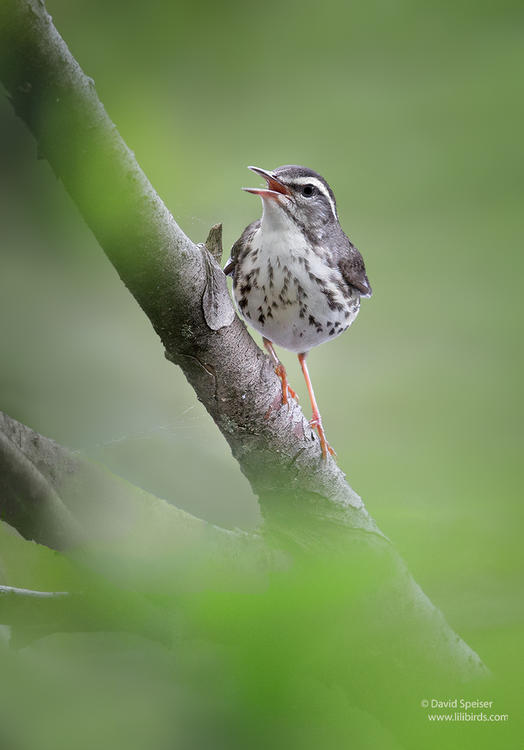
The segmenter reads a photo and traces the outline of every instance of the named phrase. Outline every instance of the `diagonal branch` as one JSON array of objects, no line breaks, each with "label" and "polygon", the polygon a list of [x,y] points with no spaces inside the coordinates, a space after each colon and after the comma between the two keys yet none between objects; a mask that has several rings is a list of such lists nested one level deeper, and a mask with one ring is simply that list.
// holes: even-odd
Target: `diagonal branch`
[{"label": "diagonal branch", "polygon": [[[194,244],[181,230],[145,176],[97,97],[93,81],[82,72],[52,23],[42,3],[37,0],[4,0],[0,8],[0,73],[17,113],[27,124],[37,140],[39,150],[63,182],[98,241],[160,336],[169,360],[179,365],[228,443],[255,492],[261,499],[263,513],[270,513],[270,499],[284,488],[293,500],[300,500],[301,510],[328,501],[329,513],[343,516],[352,526],[377,531],[358,497],[345,482],[344,475],[334,462],[322,463],[318,441],[297,404],[273,412],[270,419],[265,418],[269,405],[279,397],[279,382],[267,357],[263,354],[232,309],[224,277],[214,258],[203,248]],[[211,298],[215,313],[209,314]]]},{"label": "diagonal branch", "polygon": [[86,460],[0,411],[0,518],[15,528],[26,538],[59,550],[69,550],[80,545],[110,545],[112,550],[129,551],[139,555],[154,549],[159,553],[163,539],[167,539],[170,553],[189,554],[193,560],[212,559],[223,563],[249,553],[254,565],[273,566],[272,556],[259,535],[238,530],[231,531],[206,522],[142,490],[114,475],[104,467]]},{"label": "diagonal branch", "polygon": [[[107,542],[111,545],[110,577],[138,589],[142,587],[151,592],[166,586],[166,573],[154,565],[137,579],[137,566],[130,565],[131,560],[158,557],[161,565],[168,565],[167,576],[179,578],[183,590],[191,579],[191,588],[208,587],[211,574],[216,583],[217,566],[227,578],[227,590],[232,590],[239,566],[245,575],[248,570],[257,580],[288,566],[289,556],[273,549],[261,536],[238,531],[231,532],[206,523],[113,476],[102,467],[80,459],[56,443],[0,412],[0,436],[13,444],[24,459],[23,467],[38,472],[74,521],[73,535],[56,537],[54,506],[39,505],[43,496],[31,497],[32,513],[41,520],[37,528],[28,521],[31,513],[8,502],[10,484],[17,486],[21,467],[0,460],[0,471],[7,494],[0,490],[0,514],[26,537],[56,548],[70,547],[78,542],[78,527],[87,543]],[[398,665],[404,663],[407,644],[409,654],[434,677],[442,673],[454,679],[467,680],[486,675],[486,671],[475,652],[456,634],[414,581],[391,545],[380,543],[380,538],[369,534],[358,540],[367,544],[347,544],[352,535],[362,537],[362,531],[352,532],[347,527],[336,523],[330,534],[320,532],[316,523],[300,530],[298,541],[304,547],[305,534],[309,533],[307,549],[319,549],[323,556],[340,555],[337,569],[365,570],[368,580],[363,607],[351,617],[363,621],[363,632],[369,632],[374,658],[391,658],[390,652],[397,654]],[[0,587],[0,622],[14,622],[5,618],[6,607],[13,608],[21,625],[27,613],[24,602],[31,594],[22,589],[19,598],[11,587]],[[55,611],[63,605],[51,604],[50,628],[56,628]],[[83,565],[99,567],[93,557],[82,555]],[[344,601],[345,583],[341,580],[340,595]],[[114,565],[120,555],[124,566]],[[163,544],[167,544],[168,556],[162,553]],[[39,607],[38,611],[47,617],[47,610]],[[27,500],[22,490],[18,497]]]},{"label": "diagonal branch", "polygon": [[[371,601],[380,587],[380,621],[396,622],[400,649],[407,624],[416,625],[421,660],[468,680],[486,674],[478,656],[453,631],[410,576],[406,568],[368,514],[360,500],[333,461],[322,462],[318,442],[297,404],[272,412],[270,419],[265,418],[269,405],[279,399],[280,384],[267,357],[259,349],[232,310],[224,276],[217,263],[217,229],[208,240],[208,249],[195,244],[183,233],[139,167],[99,101],[93,82],[81,71],[39,0],[3,0],[0,6],[0,73],[17,113],[34,133],[39,149],[63,183],[120,276],[150,320],[165,348],[167,358],[179,365],[226,440],[260,500],[262,511],[275,534],[282,534],[302,548],[325,548],[338,539],[346,547],[364,550],[357,562],[380,558],[389,574],[387,586],[377,581],[377,588],[368,592]],[[277,523],[292,515],[292,524]],[[361,545],[347,544],[355,538]]]}]

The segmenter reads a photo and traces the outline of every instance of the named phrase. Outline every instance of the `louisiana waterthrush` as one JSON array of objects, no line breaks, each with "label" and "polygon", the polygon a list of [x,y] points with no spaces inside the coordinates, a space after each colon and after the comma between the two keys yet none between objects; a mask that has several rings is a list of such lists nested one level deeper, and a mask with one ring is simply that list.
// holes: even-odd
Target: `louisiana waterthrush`
[{"label": "louisiana waterthrush", "polygon": [[240,315],[260,333],[282,383],[282,404],[296,397],[288,383],[285,369],[274,351],[273,343],[298,354],[312,406],[312,419],[310,423],[318,432],[323,459],[334,452],[327,442],[306,363],[306,356],[310,349],[337,336],[349,327],[359,312],[360,298],[372,296],[362,256],[343,231],[339,223],[335,197],[327,182],[315,171],[301,166],[287,165],[270,171],[255,167],[248,167],[266,180],[267,188],[242,188],[261,197],[263,206],[262,218],[249,225],[234,245],[223,272],[233,276],[233,294]]}]

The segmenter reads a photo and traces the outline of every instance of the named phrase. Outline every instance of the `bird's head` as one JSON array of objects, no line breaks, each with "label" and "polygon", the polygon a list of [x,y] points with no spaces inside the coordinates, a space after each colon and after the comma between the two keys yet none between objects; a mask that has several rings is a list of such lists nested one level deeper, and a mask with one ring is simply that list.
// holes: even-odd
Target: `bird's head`
[{"label": "bird's head", "polygon": [[263,177],[267,184],[267,188],[242,188],[246,191],[261,196],[264,206],[264,216],[271,216],[275,221],[281,215],[293,220],[309,229],[317,228],[320,230],[330,224],[338,224],[338,217],[335,198],[333,192],[324,178],[314,171],[305,167],[294,165],[285,165],[271,171],[252,166],[248,168]]}]

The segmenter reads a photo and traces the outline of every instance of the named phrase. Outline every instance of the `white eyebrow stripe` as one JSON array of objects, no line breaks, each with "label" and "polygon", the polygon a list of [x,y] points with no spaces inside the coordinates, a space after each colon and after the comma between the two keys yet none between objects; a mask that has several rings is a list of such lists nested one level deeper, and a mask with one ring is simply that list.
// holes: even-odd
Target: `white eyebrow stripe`
[{"label": "white eyebrow stripe", "polygon": [[297,177],[292,180],[290,184],[303,185],[310,184],[315,186],[328,200],[330,204],[334,217],[338,220],[338,217],[335,204],[328,191],[325,185],[318,179],[314,177]]}]

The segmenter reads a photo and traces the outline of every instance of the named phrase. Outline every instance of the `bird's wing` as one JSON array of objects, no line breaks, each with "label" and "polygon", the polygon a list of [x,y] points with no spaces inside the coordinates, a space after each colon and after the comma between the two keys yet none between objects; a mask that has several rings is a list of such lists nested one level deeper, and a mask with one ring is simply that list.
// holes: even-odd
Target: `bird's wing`
[{"label": "bird's wing", "polygon": [[251,243],[251,240],[254,234],[258,229],[260,225],[260,219],[247,226],[238,240],[236,241],[232,247],[230,257],[223,269],[223,271],[226,276],[234,274],[237,261],[243,249]]},{"label": "bird's wing", "polygon": [[338,267],[343,277],[347,284],[357,289],[361,294],[361,296],[368,297],[372,296],[372,290],[367,276],[364,262],[362,256],[356,247],[352,244],[350,240],[346,237],[347,242],[345,247],[338,255]]}]

